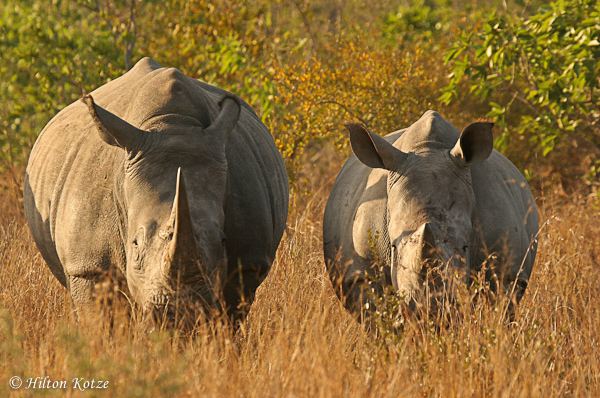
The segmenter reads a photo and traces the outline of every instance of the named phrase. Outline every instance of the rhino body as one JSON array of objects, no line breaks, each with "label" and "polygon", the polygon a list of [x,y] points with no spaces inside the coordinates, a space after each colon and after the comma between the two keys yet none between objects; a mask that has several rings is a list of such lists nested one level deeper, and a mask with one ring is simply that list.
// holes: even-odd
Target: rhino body
[{"label": "rhino body", "polygon": [[269,270],[285,227],[288,205],[288,180],[282,159],[269,132],[249,106],[225,91],[186,76],[176,69],[162,67],[149,58],[144,58],[125,74],[92,92],[86,103],[77,101],[59,112],[42,131],[32,151],[26,171],[24,198],[26,218],[36,244],[55,277],[69,290],[77,309],[91,302],[98,277],[115,267],[124,276],[133,298],[145,309],[162,308],[173,303],[178,295],[182,275],[189,294],[186,299],[200,298],[206,305],[208,283],[218,284],[229,308],[234,312],[242,302],[250,303],[254,292]]},{"label": "rhino body", "polygon": [[493,289],[503,288],[509,293],[515,293],[517,301],[523,295],[534,264],[538,226],[537,208],[527,183],[516,167],[503,155],[492,149],[491,123],[474,123],[461,133],[436,112],[428,111],[415,123],[408,128],[380,137],[357,125],[349,125],[353,155],[347,160],[337,178],[327,203],[324,218],[324,254],[328,270],[337,292],[346,299],[346,306],[355,312],[365,308],[369,300],[364,293],[368,280],[375,272],[376,262],[383,263],[384,272],[383,284],[391,284],[408,303],[413,305],[424,289],[424,276],[432,258],[439,260],[449,269],[462,270],[468,278],[479,271],[483,262],[494,263],[496,272],[485,275],[492,282],[494,274],[500,277],[498,283],[491,284]]}]

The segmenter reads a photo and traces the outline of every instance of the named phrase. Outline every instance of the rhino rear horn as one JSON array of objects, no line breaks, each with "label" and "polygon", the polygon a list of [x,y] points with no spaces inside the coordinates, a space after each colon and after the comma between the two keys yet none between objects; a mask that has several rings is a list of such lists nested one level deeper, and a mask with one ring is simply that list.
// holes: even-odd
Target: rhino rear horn
[{"label": "rhino rear horn", "polygon": [[110,145],[117,146],[130,151],[138,148],[146,132],[132,125],[121,118],[103,108],[95,103],[94,98],[90,95],[86,95],[81,99],[86,105],[102,140]]},{"label": "rhino rear horn", "polygon": [[167,248],[167,258],[168,268],[167,272],[171,272],[181,270],[182,264],[189,264],[194,263],[197,259],[197,248],[195,240],[191,215],[186,188],[181,170],[179,167],[177,174],[176,187],[176,191],[171,214],[171,225],[173,229],[173,237]]},{"label": "rhino rear horn", "polygon": [[209,127],[207,127],[205,131],[209,134],[227,134],[233,130],[239,119],[241,111],[241,105],[239,101],[235,96],[227,95],[219,102],[220,110],[218,115]]}]

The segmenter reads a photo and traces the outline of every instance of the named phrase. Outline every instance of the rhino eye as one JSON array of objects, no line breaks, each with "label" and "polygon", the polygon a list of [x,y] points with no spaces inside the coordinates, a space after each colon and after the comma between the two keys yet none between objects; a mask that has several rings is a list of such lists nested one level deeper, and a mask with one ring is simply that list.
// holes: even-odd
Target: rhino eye
[{"label": "rhino eye", "polygon": [[466,253],[468,249],[468,246],[466,245],[462,247],[462,251]]}]

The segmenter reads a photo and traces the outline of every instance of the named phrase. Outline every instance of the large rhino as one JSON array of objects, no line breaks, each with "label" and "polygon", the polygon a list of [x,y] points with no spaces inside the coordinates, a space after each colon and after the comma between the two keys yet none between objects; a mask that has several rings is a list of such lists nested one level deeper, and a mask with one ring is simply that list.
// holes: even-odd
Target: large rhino
[{"label": "large rhino", "polygon": [[[446,285],[443,271],[454,271],[468,280],[481,269],[483,262],[495,264],[495,268],[487,267],[487,278],[493,290],[503,288],[519,301],[525,291],[535,259],[538,218],[536,204],[525,179],[508,159],[493,149],[492,123],[477,122],[469,125],[461,133],[436,112],[428,111],[408,128],[380,137],[358,124],[349,124],[350,140],[354,155],[346,162],[337,178],[326,207],[324,218],[324,253],[329,273],[340,296],[345,297],[347,308],[359,313],[372,305],[373,294],[367,293],[366,287],[379,294],[383,285],[390,284],[412,309],[418,304],[439,309],[439,295],[429,294]],[[378,266],[384,269],[383,284],[375,276]],[[427,278],[437,266],[436,278]]]},{"label": "large rhino", "polygon": [[129,71],[60,111],[42,131],[33,149],[27,166],[24,196],[25,214],[35,242],[54,275],[69,291],[78,312],[94,299],[94,289],[99,277],[115,266],[124,276],[131,295],[142,308],[151,312],[172,310],[174,303],[199,302],[204,309],[212,307],[220,296],[234,314],[243,303],[248,303],[271,266],[286,223],[288,204],[288,180],[282,159],[269,132],[249,106],[230,93],[186,76],[174,68],[164,68],[149,58],[143,58]]}]

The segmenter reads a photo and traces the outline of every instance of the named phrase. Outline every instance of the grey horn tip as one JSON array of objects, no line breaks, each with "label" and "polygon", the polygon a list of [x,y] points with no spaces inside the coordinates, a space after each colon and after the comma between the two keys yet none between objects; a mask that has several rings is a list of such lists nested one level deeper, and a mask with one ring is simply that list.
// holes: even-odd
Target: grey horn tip
[{"label": "grey horn tip", "polygon": [[184,184],[183,179],[182,172],[182,168],[180,167],[179,166],[177,170],[176,183],[176,191],[180,191],[179,190],[182,186]]}]

